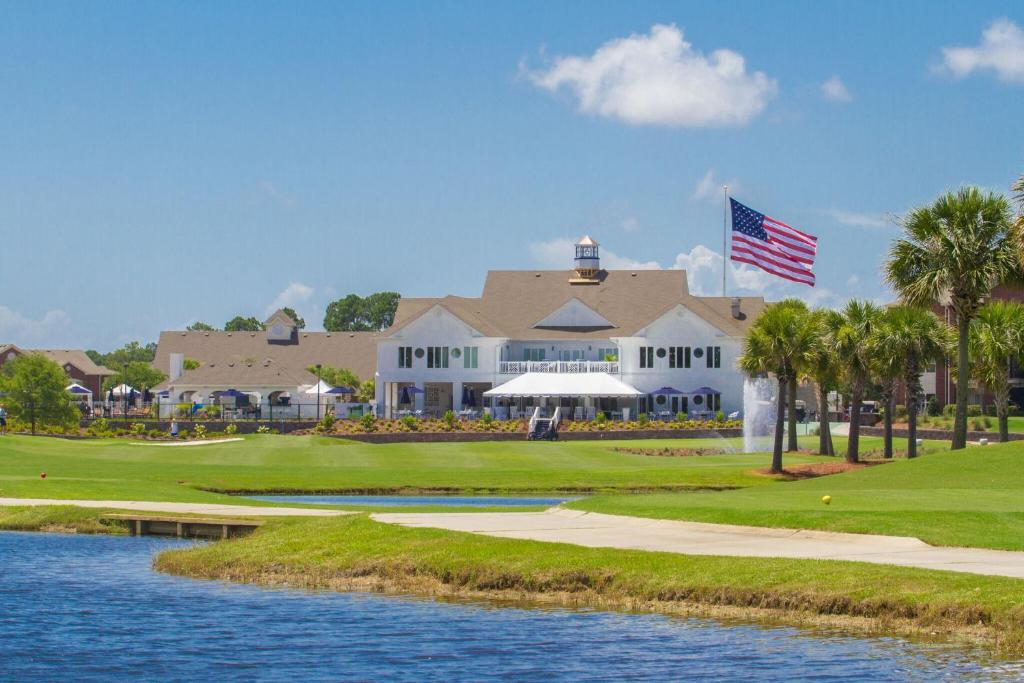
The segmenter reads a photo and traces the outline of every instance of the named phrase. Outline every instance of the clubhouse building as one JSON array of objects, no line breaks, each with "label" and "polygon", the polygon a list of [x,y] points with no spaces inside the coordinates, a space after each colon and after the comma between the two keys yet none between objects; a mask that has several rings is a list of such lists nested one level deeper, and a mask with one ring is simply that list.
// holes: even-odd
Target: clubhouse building
[{"label": "clubhouse building", "polygon": [[242,404],[262,417],[295,417],[300,405],[321,402],[327,389],[309,369],[316,365],[350,368],[361,380],[375,379],[375,400],[362,408],[387,418],[411,414],[440,416],[449,409],[469,418],[487,411],[497,418],[529,416],[539,407],[548,414],[558,407],[564,419],[591,419],[600,411],[612,418],[629,419],[641,412],[701,416],[742,410],[744,376],[734,367],[746,330],[766,306],[762,297],[705,297],[690,294],[684,270],[606,270],[601,267],[598,243],[585,236],[565,258],[571,269],[551,271],[490,271],[480,297],[401,298],[392,327],[382,332],[305,332],[281,311],[274,312],[261,332],[171,331],[161,333],[154,365],[170,377],[156,389],[161,402],[176,406],[217,402],[219,396],[245,394]]}]

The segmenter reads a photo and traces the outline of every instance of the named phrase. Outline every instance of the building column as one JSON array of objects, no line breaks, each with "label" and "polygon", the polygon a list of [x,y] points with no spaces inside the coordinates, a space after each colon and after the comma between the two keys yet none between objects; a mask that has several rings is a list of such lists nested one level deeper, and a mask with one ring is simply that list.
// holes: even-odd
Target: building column
[{"label": "building column", "polygon": [[[414,410],[424,410],[425,400],[425,393],[417,393],[414,397]],[[413,383],[415,387],[425,392],[425,382],[421,380],[418,380]]]},{"label": "building column", "polygon": [[462,403],[463,393],[463,384],[460,380],[459,382],[452,382],[452,410],[457,413],[464,408]]}]

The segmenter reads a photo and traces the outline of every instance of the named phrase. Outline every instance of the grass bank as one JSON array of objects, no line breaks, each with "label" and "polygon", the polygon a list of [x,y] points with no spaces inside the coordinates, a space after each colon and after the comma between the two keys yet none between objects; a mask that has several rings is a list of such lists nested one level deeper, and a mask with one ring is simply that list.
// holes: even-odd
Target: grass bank
[{"label": "grass bank", "polygon": [[122,526],[101,521],[100,517],[106,511],[70,506],[19,506],[15,507],[0,507],[0,531],[33,531],[37,532],[128,534],[127,529]]},{"label": "grass bank", "polygon": [[[937,450],[913,461],[904,460],[832,476],[739,490],[686,495],[660,494],[625,496],[597,496],[568,504],[572,508],[623,515],[745,525],[796,528],[917,537],[933,545],[977,547],[1024,551],[1024,441],[950,452]],[[831,504],[825,507],[821,500],[823,495],[831,495]]]},{"label": "grass bank", "polygon": [[1024,581],[1010,579],[846,562],[698,556],[602,549],[487,537],[454,532],[384,525],[361,516],[311,520],[274,520],[247,538],[161,553],[154,562],[158,570],[191,577],[316,589],[359,590],[543,602],[557,604],[749,619],[803,625],[830,625],[866,632],[949,638],[982,644],[1005,654],[1018,655],[1024,651]]}]

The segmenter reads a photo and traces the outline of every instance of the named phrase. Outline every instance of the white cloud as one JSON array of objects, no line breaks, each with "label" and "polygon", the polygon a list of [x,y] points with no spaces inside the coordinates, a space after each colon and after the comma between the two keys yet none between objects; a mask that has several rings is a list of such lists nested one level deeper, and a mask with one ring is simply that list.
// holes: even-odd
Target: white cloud
[{"label": "white cloud", "polygon": [[[554,269],[570,269],[572,265],[572,259],[575,252],[575,240],[567,238],[559,238],[547,241],[529,244],[529,250],[534,261],[541,266]],[[622,257],[604,247],[600,248],[600,256],[603,267],[615,270],[653,270],[662,268],[657,262],[653,261],[644,262],[626,257]]]},{"label": "white cloud", "polygon": [[992,22],[983,32],[980,45],[973,47],[947,47],[942,49],[943,57],[942,70],[958,78],[963,78],[978,70],[993,70],[1002,81],[1024,84],[1024,31],[1016,24],[1008,19],[1004,18]]},{"label": "white cloud", "polygon": [[640,228],[640,224],[639,219],[635,216],[627,216],[621,223],[621,228],[627,232],[637,232]]},{"label": "white cloud", "polygon": [[872,228],[884,228],[891,225],[884,215],[871,214],[851,212],[839,210],[831,210],[829,213],[836,221],[844,225],[853,227]]},{"label": "white cloud", "polygon": [[735,193],[739,191],[739,184],[737,180],[733,179],[724,182],[716,177],[714,169],[710,168],[698,182],[690,198],[695,201],[707,200],[712,201],[719,201],[722,197],[722,190],[723,186],[728,186],[731,193]]},{"label": "white cloud", "polygon": [[853,289],[860,285],[860,278],[855,273],[847,279],[846,284],[847,288]]},{"label": "white cloud", "polygon": [[60,341],[64,338],[71,324],[71,318],[64,310],[53,310],[45,312],[39,319],[33,319],[26,316],[5,306],[0,305],[0,341],[27,346],[37,346],[48,347],[61,345]]},{"label": "white cloud", "polygon": [[314,291],[312,287],[298,282],[292,282],[274,298],[272,302],[265,308],[265,315],[269,316],[278,309],[288,307],[295,309],[298,314],[306,318],[306,311],[302,310],[307,307],[313,296]]},{"label": "white cloud", "polygon": [[537,86],[551,92],[557,92],[565,88],[575,96],[580,112],[620,120],[630,124],[691,127],[734,126],[746,124],[761,113],[777,90],[777,83],[762,72],[747,72],[744,56],[731,50],[719,49],[705,55],[684,40],[682,31],[674,25],[654,25],[648,35],[634,35],[606,42],[590,56],[557,57],[549,68],[527,73],[528,78]]},{"label": "white cloud", "polygon": [[839,76],[835,75],[822,83],[821,88],[822,93],[826,100],[834,102],[850,102],[853,98],[846,86]]}]

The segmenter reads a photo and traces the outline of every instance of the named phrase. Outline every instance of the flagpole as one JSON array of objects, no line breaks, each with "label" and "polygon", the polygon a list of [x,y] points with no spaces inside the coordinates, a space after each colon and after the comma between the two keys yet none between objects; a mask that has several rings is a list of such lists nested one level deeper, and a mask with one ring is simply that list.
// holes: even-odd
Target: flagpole
[{"label": "flagpole", "polygon": [[722,296],[726,297],[726,286],[727,262],[728,258],[727,251],[727,231],[728,209],[728,186],[724,184],[723,189],[723,249],[722,253],[723,259],[722,288]]}]

